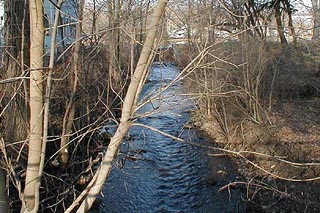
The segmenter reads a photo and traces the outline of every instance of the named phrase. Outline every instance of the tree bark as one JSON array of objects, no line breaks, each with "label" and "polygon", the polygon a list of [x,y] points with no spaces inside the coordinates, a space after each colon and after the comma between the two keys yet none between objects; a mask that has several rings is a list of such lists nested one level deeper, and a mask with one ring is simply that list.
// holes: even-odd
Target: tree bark
[{"label": "tree bark", "polygon": [[3,213],[9,213],[9,200],[6,188],[6,172],[1,167],[0,169],[0,212]]},{"label": "tree bark", "polygon": [[116,0],[109,0],[108,3],[109,26],[110,30],[109,39],[109,57],[108,62],[109,60],[108,75],[108,81],[109,83],[108,94],[110,94],[110,90],[115,93],[116,93],[121,84],[121,77],[119,69],[120,65],[119,64],[119,34],[120,36],[119,28],[120,20],[119,22],[120,16],[120,6],[121,8],[120,0],[114,1]]},{"label": "tree bark", "polygon": [[[154,47],[154,42],[157,35],[157,30],[159,26],[160,21],[168,1],[169,0],[159,0],[154,12],[153,18],[149,29],[147,35],[143,48],[134,73],[128,88],[127,93],[124,100],[120,122],[120,124],[116,132],[113,137],[112,137],[106,153],[100,166],[97,171],[96,176],[89,184],[89,186],[92,185],[92,187],[84,194],[81,195],[86,197],[82,202],[77,212],[80,213],[85,212],[91,207],[97,196],[100,192],[111,170],[112,166],[112,162],[115,158],[118,152],[120,146],[124,137],[129,129],[131,124],[130,119],[134,110],[136,103],[135,97],[139,94],[139,86],[140,82],[144,79],[145,69],[150,66],[150,61],[148,60],[151,54]],[[71,208],[66,211],[69,212],[73,209]]]},{"label": "tree bark", "polygon": [[[28,48],[28,36],[24,36],[28,33],[29,28],[27,18],[28,10],[26,9],[27,3],[24,1],[7,1],[4,2],[4,39],[5,47],[3,47],[4,63],[5,68],[0,75],[3,79],[8,78],[16,77],[22,74],[24,68],[24,62],[28,59],[28,55],[25,50]],[[3,123],[5,126],[4,136],[6,143],[8,143],[25,140],[27,136],[28,124],[26,98],[18,94],[24,93],[23,89],[25,85],[22,83],[18,82],[15,83],[0,85],[0,90],[5,93],[5,97],[1,102],[0,107],[6,108],[6,110],[3,114]]]},{"label": "tree bark", "polygon": [[291,37],[292,35],[292,40],[295,45],[297,41],[297,39],[295,31],[293,24],[292,15],[292,10],[289,0],[283,0],[284,8],[285,6],[285,11],[287,12],[288,16],[288,25],[290,32]]},{"label": "tree bark", "polygon": [[297,38],[293,24],[292,16],[292,12],[290,9],[287,14],[288,14],[288,26],[290,30],[290,35],[291,33],[293,43],[296,44],[297,42]]},{"label": "tree bark", "polygon": [[311,37],[315,40],[316,40],[320,39],[320,8],[319,1],[317,0],[311,0],[312,4],[313,16],[314,20],[313,33],[313,37]]},{"label": "tree bark", "polygon": [[79,58],[81,43],[82,24],[83,16],[83,11],[85,0],[81,0],[79,4],[79,20],[77,24],[76,35],[76,43],[73,50],[73,59],[72,64],[73,74],[71,80],[71,93],[66,110],[63,121],[62,134],[60,146],[60,158],[61,166],[64,167],[68,162],[69,155],[68,152],[68,145],[70,138],[70,134],[72,131],[73,119],[74,121],[76,107],[75,102],[75,96],[76,96],[79,78],[80,69],[79,64]]},{"label": "tree bark", "polygon": [[35,192],[40,185],[38,182],[40,181],[39,175],[39,169],[41,156],[42,144],[43,120],[43,87],[42,83],[43,79],[43,70],[44,36],[43,13],[43,4],[42,0],[29,0],[30,22],[31,25],[30,30],[30,69],[31,67],[30,76],[30,129],[29,144],[27,168],[22,211],[29,212],[37,212],[39,205],[39,194]]},{"label": "tree bark", "polygon": [[284,32],[284,27],[282,21],[280,7],[280,1],[276,1],[275,6],[274,4],[275,16],[276,21],[278,34],[280,39],[281,44],[286,45],[288,44],[287,40],[284,33],[285,31]]}]

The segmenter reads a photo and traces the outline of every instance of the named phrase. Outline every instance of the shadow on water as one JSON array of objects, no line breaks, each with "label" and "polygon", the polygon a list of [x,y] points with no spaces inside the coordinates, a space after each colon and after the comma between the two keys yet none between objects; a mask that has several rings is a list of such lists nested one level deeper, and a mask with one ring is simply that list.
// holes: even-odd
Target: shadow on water
[{"label": "shadow on water", "polygon": [[146,84],[140,98],[140,104],[149,98],[154,97],[137,111],[137,122],[155,128],[172,135],[183,139],[187,142],[180,142],[141,126],[135,126],[130,129],[128,139],[123,143],[119,156],[114,163],[114,167],[103,190],[104,195],[100,212],[188,212],[239,212],[240,192],[234,189],[218,192],[219,188],[235,179],[234,172],[235,168],[228,158],[208,158],[207,149],[188,144],[188,142],[203,144],[207,143],[205,138],[196,130],[182,128],[190,118],[189,110],[196,104],[186,96],[180,83],[175,83],[166,90],[162,91],[164,87],[174,79],[179,73],[178,68],[172,65],[164,65],[154,64],[151,70]]}]

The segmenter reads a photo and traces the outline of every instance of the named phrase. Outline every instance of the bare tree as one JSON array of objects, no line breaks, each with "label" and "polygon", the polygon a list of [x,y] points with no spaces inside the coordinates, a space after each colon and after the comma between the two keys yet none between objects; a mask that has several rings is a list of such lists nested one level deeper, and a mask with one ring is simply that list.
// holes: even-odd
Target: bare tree
[{"label": "bare tree", "polygon": [[314,21],[313,32],[313,39],[318,40],[316,39],[320,39],[320,4],[319,0],[311,0],[312,4],[313,16]]},{"label": "bare tree", "polygon": [[[4,68],[0,74],[2,78],[11,78],[23,75],[26,76],[26,72],[23,71],[28,67],[29,60],[28,62],[29,55],[26,50],[27,50],[29,37],[28,35],[28,18],[27,1],[8,1],[4,1],[4,10],[6,11],[4,15],[4,39],[5,47],[1,49],[4,56],[3,64]],[[7,108],[0,116],[2,117],[5,130],[4,132],[4,136],[6,143],[24,140],[27,136],[28,120],[27,115],[28,117],[27,108],[28,100],[26,92],[27,88],[27,81],[22,82],[24,83],[16,82],[9,84],[1,85],[1,90],[5,95],[1,102],[0,106],[2,109]]]},{"label": "bare tree", "polygon": [[109,40],[109,68],[108,70],[109,74],[108,76],[109,86],[114,92],[114,88],[119,87],[121,78],[120,72],[119,69],[120,65],[119,56],[120,28],[120,19],[121,1],[119,0],[115,1],[111,0],[108,1],[109,23],[110,32],[109,35],[110,39]]},{"label": "bare tree", "polygon": [[284,27],[282,20],[281,3],[281,1],[279,0],[275,0],[274,2],[273,0],[272,7],[274,8],[274,12],[277,28],[277,29],[281,44],[285,44],[284,45],[288,44],[287,40],[285,36],[285,32]]},{"label": "bare tree", "polygon": [[43,64],[44,42],[43,8],[43,4],[42,0],[33,0],[29,2],[30,20],[31,25],[30,28],[30,100],[30,125],[28,157],[26,177],[24,193],[23,211],[28,212],[37,212],[39,205],[39,193],[40,181],[39,172],[42,148],[43,124]]},{"label": "bare tree", "polygon": [[64,116],[63,121],[62,134],[60,146],[60,157],[61,165],[64,166],[68,163],[68,145],[70,138],[70,134],[72,130],[73,121],[75,116],[76,104],[75,100],[79,79],[80,69],[79,62],[79,58],[81,43],[82,23],[83,17],[83,10],[85,1],[82,0],[79,2],[78,15],[79,20],[77,24],[76,35],[76,42],[74,46],[73,52],[72,65],[72,71],[70,91],[70,95]]},{"label": "bare tree", "polygon": [[77,212],[84,212],[90,209],[97,196],[100,192],[111,170],[112,166],[112,162],[115,158],[118,152],[120,146],[124,137],[127,133],[131,125],[130,119],[133,114],[137,100],[136,98],[139,94],[140,90],[141,82],[143,82],[146,74],[146,70],[149,68],[151,61],[149,60],[151,56],[152,58],[155,39],[157,36],[157,31],[162,16],[168,2],[168,0],[159,0],[157,7],[154,9],[154,13],[151,25],[148,31],[142,51],[134,73],[128,88],[127,93],[124,100],[121,117],[120,123],[114,136],[112,137],[106,153],[96,173],[86,189],[82,193],[75,201],[67,210],[66,212],[71,212],[76,205],[85,197],[80,206]]}]

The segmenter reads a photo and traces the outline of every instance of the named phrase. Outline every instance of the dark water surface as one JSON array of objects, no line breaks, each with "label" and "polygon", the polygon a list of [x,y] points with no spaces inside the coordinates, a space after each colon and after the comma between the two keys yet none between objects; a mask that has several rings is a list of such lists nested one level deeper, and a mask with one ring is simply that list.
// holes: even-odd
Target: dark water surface
[{"label": "dark water surface", "polygon": [[239,212],[240,193],[235,190],[218,192],[219,188],[231,181],[235,178],[231,171],[226,171],[227,175],[211,177],[220,168],[234,169],[232,163],[227,159],[223,158],[209,159],[207,155],[207,149],[188,144],[188,142],[202,144],[206,143],[205,139],[194,129],[183,128],[185,123],[191,118],[188,112],[196,103],[184,94],[184,90],[179,82],[172,85],[167,90],[163,89],[180,73],[177,67],[170,65],[155,65],[152,68],[145,86],[141,94],[140,103],[142,103],[150,97],[154,96],[153,100],[142,106],[137,113],[137,123],[147,125],[174,136],[184,139],[186,143],[178,141],[141,126],[135,126],[130,129],[128,138],[121,147],[121,151],[113,169],[103,190],[103,205],[100,210],[106,212],[140,213],[159,212]]}]

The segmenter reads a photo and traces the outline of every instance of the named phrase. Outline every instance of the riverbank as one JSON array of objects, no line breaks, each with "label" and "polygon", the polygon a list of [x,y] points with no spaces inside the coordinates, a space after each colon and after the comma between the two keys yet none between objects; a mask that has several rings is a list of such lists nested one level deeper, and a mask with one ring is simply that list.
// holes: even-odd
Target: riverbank
[{"label": "riverbank", "polygon": [[[187,87],[199,91],[198,109],[194,114],[193,123],[199,128],[206,132],[221,148],[226,149],[224,153],[235,161],[238,169],[238,180],[227,186],[240,187],[243,191],[246,212],[320,212],[320,102],[318,85],[320,85],[318,51],[306,54],[300,48],[275,49],[268,45],[250,49],[247,53],[252,57],[245,58],[246,67],[233,69],[226,65],[217,63],[215,68],[200,71],[187,81]],[[243,61],[229,57],[229,63],[235,65]],[[236,50],[232,51],[224,46],[226,52],[232,52],[236,55]],[[256,60],[253,53],[257,55]]]},{"label": "riverbank", "polygon": [[295,212],[318,212],[320,209],[320,180],[301,181],[308,179],[318,179],[320,176],[320,167],[316,165],[320,160],[320,149],[319,145],[320,139],[320,108],[320,99],[311,99],[304,102],[292,102],[282,104],[273,114],[271,118],[273,125],[261,126],[246,122],[243,127],[243,131],[247,135],[239,134],[235,134],[232,139],[226,137],[215,118],[195,117],[195,124],[204,131],[218,143],[220,147],[224,147],[230,151],[224,153],[235,161],[238,168],[239,181],[232,186],[242,187],[245,196],[247,212],[261,211],[270,212]]}]

